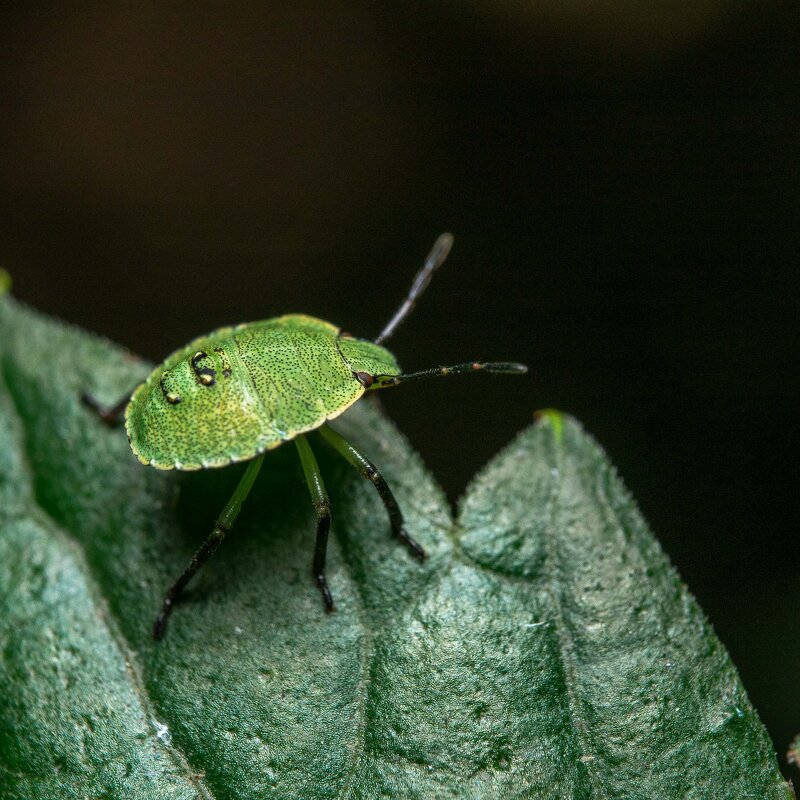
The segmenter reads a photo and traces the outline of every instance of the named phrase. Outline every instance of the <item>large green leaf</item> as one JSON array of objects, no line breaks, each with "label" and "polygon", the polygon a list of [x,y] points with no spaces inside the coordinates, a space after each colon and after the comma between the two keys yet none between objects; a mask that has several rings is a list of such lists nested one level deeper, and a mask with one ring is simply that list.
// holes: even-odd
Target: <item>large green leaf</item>
[{"label": "large green leaf", "polygon": [[206,533],[241,473],[236,468],[183,475],[142,468],[131,455],[123,432],[105,429],[78,401],[83,388],[110,402],[146,373],[147,366],[100,339],[53,322],[5,298],[0,301],[0,791],[3,800],[70,798],[481,798],[790,798],[769,742],[722,646],[660,549],[603,453],[576,422],[553,413],[522,434],[474,479],[454,525],[444,497],[404,439],[376,409],[362,401],[338,425],[382,465],[416,536],[432,556],[421,566],[391,539],[380,502],[370,485],[318,444],[335,514],[329,575],[339,612],[326,616],[308,573],[314,520],[292,445],[272,452],[232,535],[177,608],[164,642],[154,643],[148,632],[162,592]]}]

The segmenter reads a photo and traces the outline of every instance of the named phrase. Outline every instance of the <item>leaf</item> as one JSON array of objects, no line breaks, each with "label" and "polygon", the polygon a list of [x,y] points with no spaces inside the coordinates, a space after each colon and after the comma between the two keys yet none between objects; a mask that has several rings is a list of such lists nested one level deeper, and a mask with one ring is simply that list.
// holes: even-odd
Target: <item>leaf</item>
[{"label": "leaf", "polygon": [[0,797],[10,800],[48,798],[433,798],[791,798],[765,733],[720,642],[662,553],[603,453],[573,420],[551,412],[522,434],[474,479],[454,525],[444,497],[400,433],[366,401],[340,419],[339,430],[363,446],[381,466],[429,559],[420,566],[393,539],[374,489],[317,441],[315,447],[332,497],[335,530],[329,553],[329,577],[339,612],[326,616],[309,574],[314,519],[292,445],[271,453],[231,536],[177,607],[164,641],[153,643],[149,630],[161,597],[207,532],[242,471],[238,468],[177,475],[141,467],[130,454],[123,432],[107,430],[78,400],[83,389],[110,403],[146,374],[148,366],[107,343],[1,298],[0,317]]}]

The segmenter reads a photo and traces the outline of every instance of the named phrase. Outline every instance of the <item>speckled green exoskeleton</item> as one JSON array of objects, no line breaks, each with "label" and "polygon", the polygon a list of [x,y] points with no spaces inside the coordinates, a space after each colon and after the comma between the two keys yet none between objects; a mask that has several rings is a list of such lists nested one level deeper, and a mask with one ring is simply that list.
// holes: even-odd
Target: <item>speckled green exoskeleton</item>
[{"label": "speckled green exoskeleton", "polygon": [[325,578],[325,559],[330,520],[330,504],[315,456],[305,434],[316,429],[329,444],[375,486],[387,511],[392,531],[420,561],[426,556],[422,547],[407,533],[400,508],[381,473],[360,450],[327,425],[367,392],[419,378],[478,371],[519,374],[527,371],[522,364],[473,362],[403,374],[394,356],[382,346],[408,314],[449,251],[453,236],[444,233],[436,242],[400,308],[374,341],[356,338],[324,320],[298,314],[222,328],[197,339],[169,356],[130,396],[111,408],[103,408],[87,394],[83,398],[111,425],[123,415],[131,448],[141,463],[161,469],[194,470],[220,467],[249,460],[248,468],[212,530],[181,576],[167,591],[153,628],[153,637],[162,637],[170,613],[185,586],[226,537],[256,479],[266,452],[292,439],[295,443],[317,516],[317,527],[312,572],[327,611],[334,611],[334,602]]}]

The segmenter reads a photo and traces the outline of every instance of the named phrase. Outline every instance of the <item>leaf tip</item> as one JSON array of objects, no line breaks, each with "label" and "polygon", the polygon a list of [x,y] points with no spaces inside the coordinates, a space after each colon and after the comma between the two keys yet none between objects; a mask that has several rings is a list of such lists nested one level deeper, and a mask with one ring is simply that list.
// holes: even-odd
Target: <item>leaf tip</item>
[{"label": "leaf tip", "polygon": [[10,274],[4,269],[0,267],[0,296],[10,293],[11,285],[12,287],[12,279]]},{"label": "leaf tip", "polygon": [[556,440],[560,443],[563,437],[564,420],[566,415],[563,412],[550,408],[534,411],[534,418],[538,427],[541,427],[548,424],[552,427]]},{"label": "leaf tip", "polygon": [[786,756],[788,763],[800,768],[800,734],[798,734],[792,742]]}]

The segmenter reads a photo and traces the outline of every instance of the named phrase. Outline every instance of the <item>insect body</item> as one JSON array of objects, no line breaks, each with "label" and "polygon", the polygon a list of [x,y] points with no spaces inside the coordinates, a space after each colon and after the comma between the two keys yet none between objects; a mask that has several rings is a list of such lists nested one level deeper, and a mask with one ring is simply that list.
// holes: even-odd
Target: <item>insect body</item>
[{"label": "insect body", "polygon": [[364,454],[326,424],[356,402],[367,391],[393,386],[412,379],[468,372],[523,373],[528,369],[522,364],[473,362],[403,374],[393,355],[381,345],[407,316],[450,249],[453,237],[443,233],[434,246],[403,304],[375,341],[356,338],[325,321],[303,315],[293,315],[220,329],[196,340],[171,355],[126,399],[110,409],[101,408],[88,394],[83,397],[108,423],[116,421],[124,409],[126,429],[132,450],[141,463],[161,469],[193,470],[220,467],[243,460],[250,463],[213,529],[180,577],[167,591],[152,631],[155,638],[161,638],[173,606],[187,584],[225,538],[254,482],[266,452],[290,440],[295,442],[317,516],[317,532],[312,569],[327,611],[335,610],[325,576],[325,557],[330,521],[330,504],[318,466],[305,433],[318,429],[323,438],[375,486],[387,511],[393,532],[419,560],[426,556],[421,546],[407,533],[399,506],[379,471]]},{"label": "insect body", "polygon": [[174,353],[135,391],[126,410],[126,426],[133,451],[142,463],[162,469],[192,470],[222,466],[254,457],[319,426],[342,413],[362,396],[377,375],[391,377],[401,374],[395,358],[385,349],[368,341],[355,339],[329,323],[304,315],[292,315],[218,330]]}]

